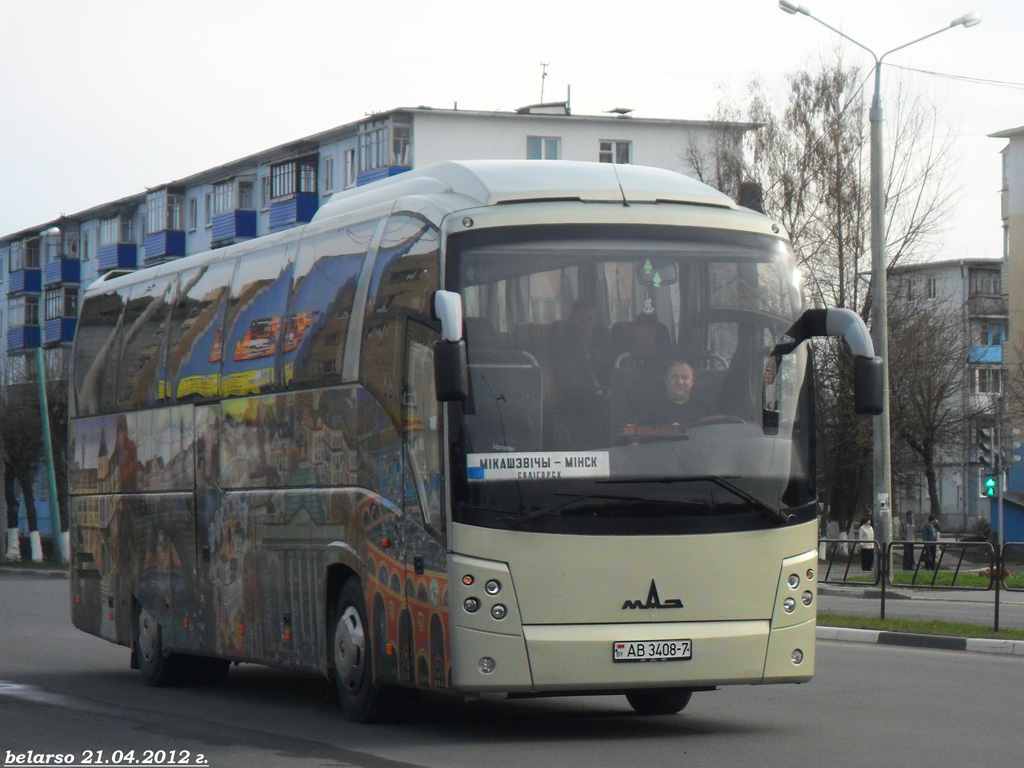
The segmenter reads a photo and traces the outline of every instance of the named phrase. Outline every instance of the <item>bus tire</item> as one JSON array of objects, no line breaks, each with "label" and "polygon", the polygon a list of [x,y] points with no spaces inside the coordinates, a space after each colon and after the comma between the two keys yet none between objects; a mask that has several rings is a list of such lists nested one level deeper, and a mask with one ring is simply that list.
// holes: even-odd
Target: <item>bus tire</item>
[{"label": "bus tire", "polygon": [[679,688],[681,689],[661,689],[638,691],[626,694],[626,698],[631,707],[640,715],[665,715],[678,713],[686,707],[692,695],[692,690]]},{"label": "bus tire", "polygon": [[361,586],[357,578],[349,578],[342,587],[334,616],[331,642],[334,677],[339,699],[346,718],[354,722],[363,723],[377,722],[386,719],[390,713],[393,696],[389,689],[376,683],[373,678],[372,640]]},{"label": "bus tire", "polygon": [[137,603],[134,628],[134,644],[135,658],[147,684],[156,687],[163,687],[179,684],[181,680],[181,660],[175,655],[164,652],[162,642],[162,629],[158,621],[143,607]]}]

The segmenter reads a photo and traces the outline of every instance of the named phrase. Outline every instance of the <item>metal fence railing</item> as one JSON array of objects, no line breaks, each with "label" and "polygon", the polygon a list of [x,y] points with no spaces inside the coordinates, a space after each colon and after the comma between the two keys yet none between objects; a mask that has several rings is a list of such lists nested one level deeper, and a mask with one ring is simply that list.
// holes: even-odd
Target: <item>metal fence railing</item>
[{"label": "metal fence railing", "polygon": [[876,540],[871,541],[873,552],[871,567],[867,569],[861,555],[863,545],[858,539],[848,538],[819,538],[819,584],[862,587],[880,586],[880,618],[885,618],[886,595],[888,591],[906,589],[929,590],[956,590],[994,593],[994,630],[999,631],[999,597],[1001,591],[1023,592],[1024,586],[1024,542],[1005,543],[1000,549],[987,542],[942,540],[934,542],[896,540],[884,546]]}]

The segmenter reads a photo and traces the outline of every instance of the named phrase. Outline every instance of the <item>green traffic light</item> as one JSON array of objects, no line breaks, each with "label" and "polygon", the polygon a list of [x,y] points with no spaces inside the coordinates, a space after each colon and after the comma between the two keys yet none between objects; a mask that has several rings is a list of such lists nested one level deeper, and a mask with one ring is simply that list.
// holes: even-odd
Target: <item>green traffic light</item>
[{"label": "green traffic light", "polygon": [[994,497],[996,494],[996,479],[990,476],[986,478],[984,483],[985,489],[985,495],[988,497]]}]

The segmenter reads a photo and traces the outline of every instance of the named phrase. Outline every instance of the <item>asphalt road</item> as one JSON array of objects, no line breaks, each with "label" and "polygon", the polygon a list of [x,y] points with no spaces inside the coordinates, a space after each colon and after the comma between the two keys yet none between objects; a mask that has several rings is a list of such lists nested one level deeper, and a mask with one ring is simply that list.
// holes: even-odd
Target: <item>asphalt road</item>
[{"label": "asphalt road", "polygon": [[5,768],[19,758],[57,753],[72,755],[80,766],[86,758],[149,757],[157,764],[228,766],[451,766],[595,768],[634,766],[782,766],[805,765],[856,766],[871,765],[928,766],[1019,765],[1019,689],[1024,677],[1024,658],[819,641],[816,679],[803,686],[734,687],[696,695],[681,715],[647,718],[633,714],[622,697],[589,697],[515,701],[430,698],[392,725],[358,726],[344,721],[323,680],[245,664],[234,668],[224,686],[150,690],[128,666],[128,651],[77,631],[68,620],[67,580],[0,574],[0,757]]}]

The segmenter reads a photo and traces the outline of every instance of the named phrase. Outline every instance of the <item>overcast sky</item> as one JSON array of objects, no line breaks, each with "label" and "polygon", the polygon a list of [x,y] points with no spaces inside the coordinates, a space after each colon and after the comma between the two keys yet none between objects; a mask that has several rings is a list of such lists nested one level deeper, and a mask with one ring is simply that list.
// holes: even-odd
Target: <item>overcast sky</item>
[{"label": "overcast sky", "polygon": [[[570,89],[574,114],[598,114],[616,107],[633,107],[635,116],[682,119],[710,118],[725,87],[737,94],[752,76],[782,87],[785,77],[832,47],[839,38],[806,16],[783,14],[775,0],[634,0],[619,4],[520,0],[511,3],[324,0],[173,0],[0,0],[0,234],[7,234],[155,186],[258,151],[388,109],[415,106],[505,111],[541,100],[541,62],[548,62],[544,100],[563,100]],[[955,136],[963,195],[948,236],[948,257],[1001,256],[1000,151],[1006,142],[986,134],[1024,125],[1024,1],[1010,0],[806,0],[814,14],[880,53],[940,28],[970,10],[981,12],[984,23],[971,29],[957,28],[886,58],[887,63],[961,77],[1007,82],[1005,86],[883,69],[883,106],[888,82],[899,75],[940,105],[943,122]],[[847,52],[851,64],[871,65],[868,55],[851,46]]]}]

